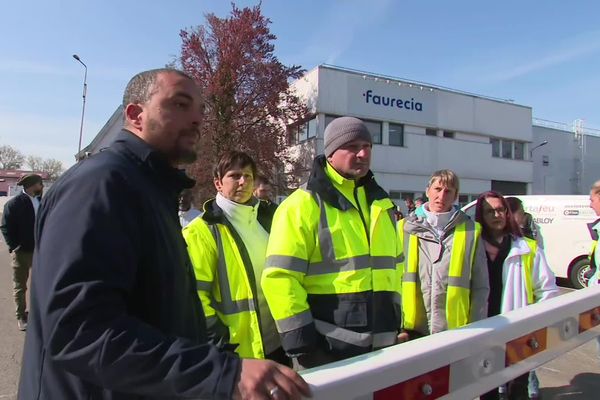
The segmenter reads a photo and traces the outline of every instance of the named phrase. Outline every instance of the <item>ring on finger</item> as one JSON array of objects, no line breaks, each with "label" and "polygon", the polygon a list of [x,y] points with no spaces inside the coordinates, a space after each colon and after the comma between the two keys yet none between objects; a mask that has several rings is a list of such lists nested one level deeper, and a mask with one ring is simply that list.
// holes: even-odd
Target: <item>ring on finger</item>
[{"label": "ring on finger", "polygon": [[278,386],[274,386],[269,392],[269,396],[270,394],[271,398],[277,398],[278,392],[279,394],[280,388]]}]

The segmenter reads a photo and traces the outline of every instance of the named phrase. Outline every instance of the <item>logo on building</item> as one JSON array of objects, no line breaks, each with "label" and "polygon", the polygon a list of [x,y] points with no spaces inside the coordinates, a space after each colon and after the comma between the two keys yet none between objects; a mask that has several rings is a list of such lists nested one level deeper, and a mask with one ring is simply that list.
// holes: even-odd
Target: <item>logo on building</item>
[{"label": "logo on building", "polygon": [[374,94],[372,90],[368,90],[362,94],[367,104],[371,104],[384,106],[415,111],[419,111],[419,112],[423,110],[423,103],[416,101],[413,97],[409,100]]}]

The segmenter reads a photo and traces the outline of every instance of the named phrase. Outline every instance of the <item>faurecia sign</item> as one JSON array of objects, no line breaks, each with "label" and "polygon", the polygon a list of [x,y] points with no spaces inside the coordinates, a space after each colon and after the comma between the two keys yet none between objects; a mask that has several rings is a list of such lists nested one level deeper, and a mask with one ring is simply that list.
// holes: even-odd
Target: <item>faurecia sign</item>
[{"label": "faurecia sign", "polygon": [[404,99],[387,96],[378,95],[371,90],[368,90],[362,94],[367,104],[372,104],[381,106],[385,106],[393,108],[403,109],[420,112],[423,111],[423,104],[413,98],[408,99]]}]

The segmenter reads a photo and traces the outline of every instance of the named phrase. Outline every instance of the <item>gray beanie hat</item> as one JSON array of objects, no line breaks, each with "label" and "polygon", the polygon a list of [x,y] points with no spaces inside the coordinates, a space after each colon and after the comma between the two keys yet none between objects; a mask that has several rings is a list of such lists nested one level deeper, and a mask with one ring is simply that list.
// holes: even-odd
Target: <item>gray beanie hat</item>
[{"label": "gray beanie hat", "polygon": [[365,124],[360,119],[353,117],[339,117],[330,122],[326,128],[324,134],[324,153],[326,157],[328,157],[343,145],[357,139],[361,139],[372,143],[372,138]]}]

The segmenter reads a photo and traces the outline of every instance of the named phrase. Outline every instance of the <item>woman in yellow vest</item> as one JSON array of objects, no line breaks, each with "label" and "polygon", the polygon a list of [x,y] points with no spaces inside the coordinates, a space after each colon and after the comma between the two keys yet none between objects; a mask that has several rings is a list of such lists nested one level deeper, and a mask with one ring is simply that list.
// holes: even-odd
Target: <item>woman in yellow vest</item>
[{"label": "woman in yellow vest", "polygon": [[[600,218],[588,225],[594,241],[590,253],[590,272],[589,274],[590,278],[588,282],[588,286],[596,286],[600,284],[600,255],[596,255],[597,244],[600,231]],[[600,179],[593,184],[593,185],[590,191],[590,206],[595,212],[596,216],[600,217]]]},{"label": "woman in yellow vest", "polygon": [[[490,292],[488,300],[488,317],[494,316],[544,300],[558,294],[554,275],[547,264],[543,249],[536,245],[536,241],[523,236],[511,212],[507,201],[502,195],[496,192],[491,191],[480,194],[476,206],[476,221],[482,225],[482,237],[487,257],[490,286]],[[508,399],[515,399],[528,398],[528,382],[529,374],[527,373],[508,383]],[[481,400],[499,399],[500,393],[496,390],[480,396]]]},{"label": "woman in yellow vest", "polygon": [[282,349],[278,333],[260,286],[260,278],[265,264],[266,250],[273,213],[266,203],[253,197],[254,181],[256,174],[256,164],[245,152],[231,151],[222,156],[214,170],[214,183],[218,193],[215,198],[206,202],[202,216],[195,219],[182,230],[197,280],[197,289],[206,317],[209,334],[215,343],[223,348],[237,352],[243,358],[268,358],[284,364],[290,364]]}]

